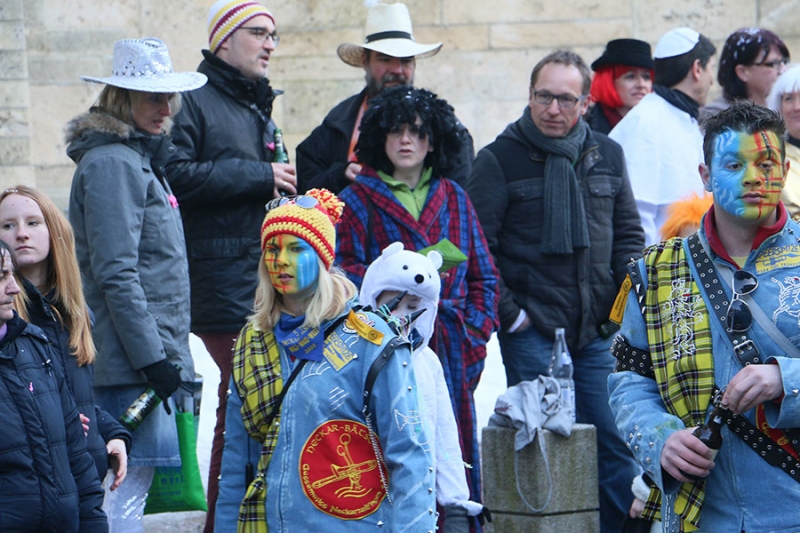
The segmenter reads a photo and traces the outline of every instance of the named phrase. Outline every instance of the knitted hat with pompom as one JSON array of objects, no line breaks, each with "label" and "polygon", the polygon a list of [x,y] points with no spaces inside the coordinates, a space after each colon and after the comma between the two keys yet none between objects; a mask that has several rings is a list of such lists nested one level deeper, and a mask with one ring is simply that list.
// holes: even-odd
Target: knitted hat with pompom
[{"label": "knitted hat with pompom", "polygon": [[311,189],[303,196],[281,198],[271,201],[277,205],[268,211],[263,222],[261,232],[261,246],[263,252],[269,239],[275,235],[290,234],[298,237],[309,243],[313,247],[328,269],[332,266],[335,258],[336,238],[335,226],[339,221],[345,204],[333,193],[325,189]]}]

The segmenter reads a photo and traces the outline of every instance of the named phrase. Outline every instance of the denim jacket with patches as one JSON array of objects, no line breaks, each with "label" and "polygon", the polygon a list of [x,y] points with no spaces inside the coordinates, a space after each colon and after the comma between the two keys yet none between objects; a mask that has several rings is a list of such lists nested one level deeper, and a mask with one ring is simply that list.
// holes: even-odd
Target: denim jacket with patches
[{"label": "denim jacket with patches", "polygon": [[[723,443],[707,481],[699,526],[704,533],[738,531],[769,533],[800,531],[800,484],[779,468],[771,466],[738,437],[725,428],[723,432]],[[671,434],[685,428],[681,420],[667,412],[654,380],[630,371],[611,373],[608,383],[611,407],[618,427],[637,461],[663,492],[662,517],[667,523],[665,531],[673,531],[675,515],[672,509],[679,483],[661,469],[660,460],[666,440]],[[777,327],[796,345],[800,345],[800,226],[789,219],[782,229],[750,253],[743,268],[757,277],[759,285],[750,295]],[[766,418],[771,427],[786,428],[800,427],[800,360],[786,355],[754,319],[747,335],[756,342],[764,363],[775,363],[780,367],[784,394],[783,399],[764,403]],[[725,327],[706,306],[701,312],[710,312],[715,384],[723,388],[743,366],[735,354]],[[634,291],[630,291],[620,333],[632,347],[649,351],[647,333]],[[732,274],[736,267],[711,252],[719,277],[728,281],[721,284],[729,299]],[[755,425],[755,408],[743,414]],[[704,301],[709,301],[703,282],[699,285]],[[700,279],[690,259],[690,267],[695,281]],[[705,229],[700,229],[700,238],[707,244]],[[686,257],[691,258],[685,241]],[[643,260],[637,264],[643,273]]]},{"label": "denim jacket with patches", "polygon": [[[364,313],[363,318],[384,336],[377,344],[366,340],[344,322],[326,339],[324,360],[306,364],[288,390],[281,406],[278,441],[266,472],[266,510],[268,530],[272,533],[298,533],[312,531],[365,531],[419,532],[435,530],[435,497],[431,455],[427,436],[419,418],[415,378],[407,345],[398,347],[378,376],[372,390],[373,424],[384,459],[391,502],[379,495],[383,491],[380,466],[375,462],[362,411],[364,386],[369,368],[393,336],[385,323],[375,315]],[[242,400],[234,393],[229,396],[219,498],[217,502],[215,532],[235,532],[240,501],[245,493],[245,465],[248,459],[257,464],[261,446],[246,434],[240,412]],[[282,378],[286,381],[295,364],[281,347]]]}]

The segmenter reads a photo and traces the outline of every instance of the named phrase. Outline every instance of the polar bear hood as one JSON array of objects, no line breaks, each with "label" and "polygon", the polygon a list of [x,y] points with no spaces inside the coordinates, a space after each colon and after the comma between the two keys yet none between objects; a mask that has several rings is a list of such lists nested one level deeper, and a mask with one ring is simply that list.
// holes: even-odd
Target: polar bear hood
[{"label": "polar bear hood", "polygon": [[369,305],[375,310],[377,297],[385,290],[406,291],[421,298],[421,308],[427,309],[413,324],[424,339],[423,346],[427,346],[433,334],[441,286],[441,281],[438,270],[442,263],[442,255],[436,251],[431,251],[426,255],[404,249],[403,243],[395,242],[385,248],[382,253],[367,269],[362,284],[360,295],[361,305]]}]

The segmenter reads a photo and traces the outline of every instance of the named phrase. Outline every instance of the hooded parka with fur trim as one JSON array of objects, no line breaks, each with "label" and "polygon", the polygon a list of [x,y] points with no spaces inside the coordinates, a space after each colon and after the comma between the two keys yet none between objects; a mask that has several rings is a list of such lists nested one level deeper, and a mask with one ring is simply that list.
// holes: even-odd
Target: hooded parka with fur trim
[{"label": "hooded parka with fur trim", "polygon": [[[119,416],[148,384],[142,368],[165,359],[180,368],[183,382],[194,379],[194,366],[189,347],[189,279],[182,225],[176,201],[164,177],[163,167],[174,147],[167,136],[146,134],[97,108],[71,121],[67,131],[68,154],[78,165],[73,179],[70,197],[69,218],[75,232],[76,252],[82,275],[87,303],[95,314],[93,336],[97,349],[94,380],[98,404],[115,416]],[[179,454],[175,424],[162,409],[157,409],[134,434],[129,466],[179,466]]]}]

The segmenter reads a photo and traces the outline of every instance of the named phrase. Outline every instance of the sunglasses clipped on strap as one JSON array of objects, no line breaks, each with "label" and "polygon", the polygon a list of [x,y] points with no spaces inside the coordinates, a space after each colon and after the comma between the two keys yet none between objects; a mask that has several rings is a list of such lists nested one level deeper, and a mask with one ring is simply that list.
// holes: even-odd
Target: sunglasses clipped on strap
[{"label": "sunglasses clipped on strap", "polygon": [[729,332],[742,332],[746,331],[751,327],[753,320],[753,316],[748,304],[740,298],[755,291],[758,286],[758,281],[756,277],[749,272],[742,270],[738,270],[733,273],[733,281],[732,286],[733,292],[733,296],[726,313],[726,325]]}]

